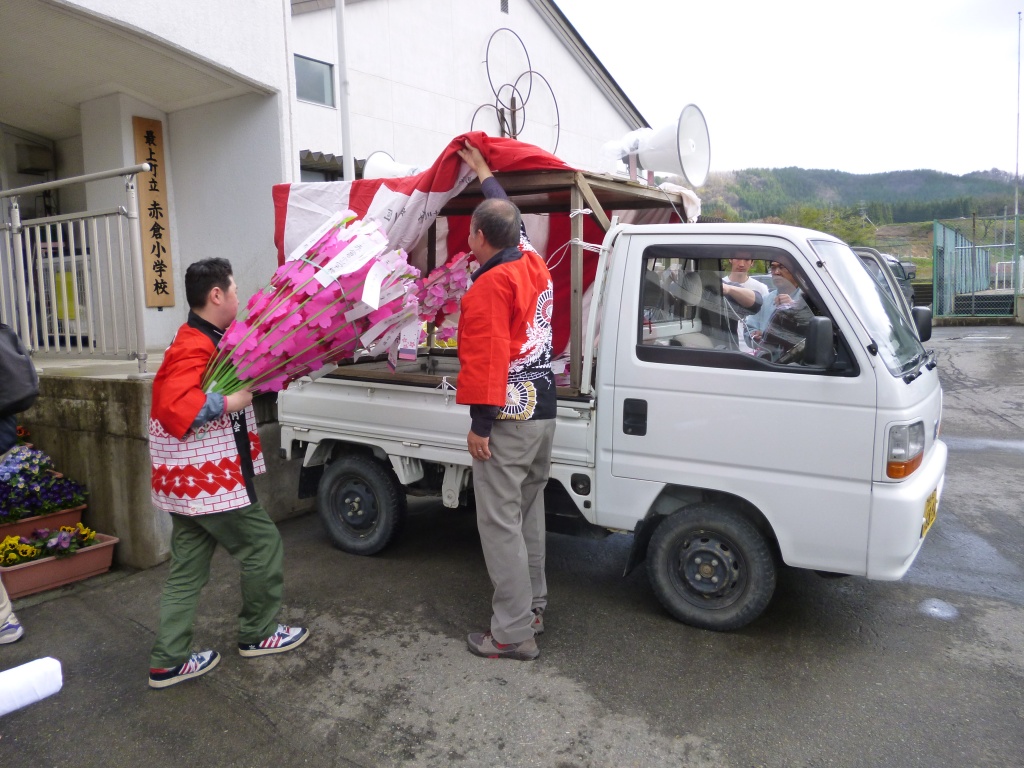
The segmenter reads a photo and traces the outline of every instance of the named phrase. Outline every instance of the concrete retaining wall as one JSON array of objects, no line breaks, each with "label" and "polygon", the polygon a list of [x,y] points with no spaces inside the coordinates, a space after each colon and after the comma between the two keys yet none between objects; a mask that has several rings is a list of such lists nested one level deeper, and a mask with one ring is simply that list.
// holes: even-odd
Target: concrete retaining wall
[{"label": "concrete retaining wall", "polygon": [[[48,375],[40,378],[40,400],[18,420],[31,432],[30,442],[51,456],[58,470],[89,488],[88,508],[83,518],[86,525],[121,539],[114,556],[119,563],[138,568],[149,568],[169,558],[170,516],[154,508],[150,496],[150,465],[148,449],[148,419],[153,381],[145,379],[103,379]],[[264,395],[254,403],[268,471],[256,480],[258,496],[274,520],[282,520],[311,510],[313,500],[297,500],[300,460],[284,461],[279,458],[280,432],[276,417],[276,398]]]}]

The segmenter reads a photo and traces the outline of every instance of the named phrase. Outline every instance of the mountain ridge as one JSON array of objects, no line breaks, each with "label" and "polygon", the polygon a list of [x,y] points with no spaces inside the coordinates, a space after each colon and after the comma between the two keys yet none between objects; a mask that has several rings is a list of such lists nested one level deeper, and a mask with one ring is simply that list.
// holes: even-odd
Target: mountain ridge
[{"label": "mountain ridge", "polygon": [[1008,206],[1012,214],[1014,190],[1013,174],[996,169],[972,172],[961,176],[928,169],[893,171],[870,174],[856,174],[836,170],[787,168],[751,168],[738,171],[712,172],[699,192],[704,214],[734,220],[747,220],[784,216],[788,209],[801,206],[857,208],[877,224],[909,222],[971,215],[1002,215]]}]

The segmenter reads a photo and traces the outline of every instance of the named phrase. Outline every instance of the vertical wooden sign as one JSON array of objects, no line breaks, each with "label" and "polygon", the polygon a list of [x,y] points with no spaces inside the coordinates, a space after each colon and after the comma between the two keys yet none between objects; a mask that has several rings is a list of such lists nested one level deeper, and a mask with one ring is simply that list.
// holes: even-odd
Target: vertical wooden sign
[{"label": "vertical wooden sign", "polygon": [[140,173],[137,178],[140,223],[142,240],[143,269],[147,307],[166,307],[175,305],[174,280],[172,266],[172,254],[170,238],[162,124],[159,120],[155,120],[134,116],[132,120],[136,163],[150,163],[151,170],[147,173]]}]

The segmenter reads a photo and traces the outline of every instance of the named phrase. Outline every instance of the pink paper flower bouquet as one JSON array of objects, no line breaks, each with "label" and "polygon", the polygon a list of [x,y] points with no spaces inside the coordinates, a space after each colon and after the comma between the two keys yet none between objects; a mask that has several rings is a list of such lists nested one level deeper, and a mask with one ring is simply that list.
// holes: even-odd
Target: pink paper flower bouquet
[{"label": "pink paper flower bouquet", "polygon": [[256,393],[278,391],[294,380],[340,360],[354,357],[360,349],[376,355],[396,344],[403,330],[420,324],[416,282],[420,272],[407,263],[406,253],[388,249],[386,236],[376,223],[358,221],[350,210],[334,217],[304,243],[275,272],[268,285],[251,297],[244,312],[228,327],[204,375],[203,389],[226,395],[247,388]]}]

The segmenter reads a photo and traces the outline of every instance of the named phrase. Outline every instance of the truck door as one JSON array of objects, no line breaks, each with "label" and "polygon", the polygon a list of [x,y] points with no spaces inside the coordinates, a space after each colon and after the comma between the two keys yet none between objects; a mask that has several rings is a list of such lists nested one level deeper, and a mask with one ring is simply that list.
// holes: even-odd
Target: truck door
[{"label": "truck door", "polygon": [[[876,394],[874,372],[866,356],[858,362],[844,336],[845,321],[831,312],[827,292],[808,276],[797,248],[781,238],[741,236],[644,236],[631,237],[623,279],[613,387],[614,413],[610,428],[610,484],[634,481],[723,492],[747,501],[763,513],[775,531],[785,562],[794,566],[859,573],[866,572]],[[802,346],[812,316],[830,317],[836,330],[836,363],[828,370],[801,363]],[[746,282],[734,267],[735,259],[750,264]],[[743,307],[755,292],[761,298]]]}]

